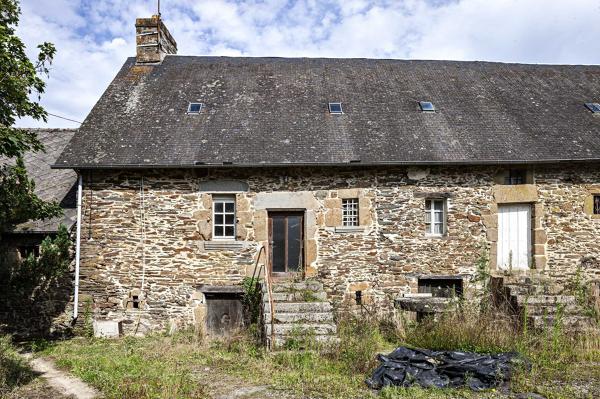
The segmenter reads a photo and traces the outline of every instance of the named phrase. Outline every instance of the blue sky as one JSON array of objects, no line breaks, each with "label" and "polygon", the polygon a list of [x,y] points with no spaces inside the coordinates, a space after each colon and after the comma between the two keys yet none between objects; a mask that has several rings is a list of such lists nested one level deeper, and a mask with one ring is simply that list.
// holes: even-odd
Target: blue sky
[{"label": "blue sky", "polygon": [[[473,60],[509,62],[565,64],[600,64],[600,2],[592,0],[267,0],[160,0],[163,19],[178,43],[179,54],[193,55],[313,57],[346,57]],[[21,0],[23,14],[18,32],[34,57],[36,45],[44,41],[54,42],[58,51],[42,101],[48,112],[83,121],[127,57],[135,54],[134,18],[152,15],[156,9],[156,0]],[[78,127],[73,123],[50,116],[48,124],[26,119],[19,122],[19,126]]]}]

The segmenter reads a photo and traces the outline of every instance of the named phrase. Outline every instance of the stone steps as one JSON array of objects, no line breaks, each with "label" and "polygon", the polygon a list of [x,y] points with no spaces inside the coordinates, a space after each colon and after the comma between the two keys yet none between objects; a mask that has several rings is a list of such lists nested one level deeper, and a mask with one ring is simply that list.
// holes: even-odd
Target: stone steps
[{"label": "stone steps", "polygon": [[[277,323],[273,325],[274,333],[277,335],[289,335],[289,334],[305,332],[315,335],[329,335],[336,334],[337,330],[336,325],[332,323],[327,324],[325,323]],[[269,336],[271,333],[271,325],[266,323],[265,330]]]},{"label": "stone steps", "polygon": [[[279,302],[275,301],[273,302],[275,313],[296,313],[317,312],[315,313],[329,312],[333,309],[329,302]],[[264,313],[271,313],[271,304],[268,302],[264,302]]]},{"label": "stone steps", "polygon": [[528,318],[529,326],[538,329],[544,329],[553,328],[559,320],[563,328],[571,330],[582,331],[587,329],[592,326],[590,317],[580,315],[573,315],[563,316],[558,319],[552,315],[536,315]]},{"label": "stone steps", "polygon": [[[312,342],[329,343],[336,341],[337,328],[334,322],[331,303],[327,299],[322,283],[312,280],[298,282],[280,281],[273,282],[272,289],[272,295],[270,299],[264,284],[262,301],[263,313],[263,331],[268,346],[273,349],[284,346],[287,341],[292,341],[295,346],[310,347]],[[273,306],[273,325],[271,318]]]},{"label": "stone steps", "polygon": [[[333,313],[329,312],[303,313],[278,313],[276,312],[274,316],[275,322],[284,323],[334,323]],[[270,313],[264,313],[264,320],[269,323],[271,319],[270,317]]]},{"label": "stone steps", "polygon": [[[272,297],[274,302],[313,302],[326,301],[327,297],[325,292],[319,292],[307,291],[311,294],[307,294],[306,291],[297,291],[295,292],[273,292]],[[263,296],[263,301],[268,303],[269,299],[268,296]]]},{"label": "stone steps", "polygon": [[545,329],[552,328],[559,320],[565,328],[579,331],[588,328],[592,322],[578,303],[576,297],[572,295],[565,295],[563,287],[558,286],[548,279],[543,277],[518,276],[506,278],[502,285],[508,301],[517,307],[514,311],[521,317],[526,314],[529,327],[537,329]]}]

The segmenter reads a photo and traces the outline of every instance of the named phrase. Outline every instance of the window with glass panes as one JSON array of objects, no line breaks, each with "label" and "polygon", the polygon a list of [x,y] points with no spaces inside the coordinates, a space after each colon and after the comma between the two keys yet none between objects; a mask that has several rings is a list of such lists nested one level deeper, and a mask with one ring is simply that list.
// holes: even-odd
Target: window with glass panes
[{"label": "window with glass panes", "polygon": [[359,226],[358,213],[358,199],[353,198],[351,199],[342,199],[342,226]]},{"label": "window with glass panes", "polygon": [[425,205],[425,214],[426,234],[431,235],[443,235],[445,232],[445,199],[427,199]]},{"label": "window with glass panes", "polygon": [[218,239],[235,239],[235,196],[213,196],[213,238]]}]

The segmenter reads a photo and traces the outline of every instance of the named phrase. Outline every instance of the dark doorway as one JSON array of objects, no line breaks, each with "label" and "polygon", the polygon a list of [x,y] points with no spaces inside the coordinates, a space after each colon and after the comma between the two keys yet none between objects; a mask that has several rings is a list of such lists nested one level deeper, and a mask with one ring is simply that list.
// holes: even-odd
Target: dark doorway
[{"label": "dark doorway", "polygon": [[278,277],[292,276],[303,271],[304,252],[304,217],[303,212],[269,212],[269,228],[270,270],[273,276]]},{"label": "dark doorway", "polygon": [[220,293],[205,293],[207,307],[206,324],[208,334],[214,336],[225,336],[231,334],[243,326],[243,307],[241,299],[241,295],[237,293],[222,292]]}]

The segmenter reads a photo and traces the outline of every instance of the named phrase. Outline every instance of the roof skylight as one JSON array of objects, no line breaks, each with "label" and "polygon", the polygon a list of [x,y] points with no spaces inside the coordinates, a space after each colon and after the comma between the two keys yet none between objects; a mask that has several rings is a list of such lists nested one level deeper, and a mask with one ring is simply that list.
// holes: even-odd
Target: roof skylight
[{"label": "roof skylight", "polygon": [[591,112],[596,113],[600,113],[600,104],[598,103],[585,103],[585,105]]},{"label": "roof skylight", "polygon": [[435,112],[435,108],[432,102],[426,101],[419,101],[419,105],[421,109],[421,111],[426,112]]},{"label": "roof skylight", "polygon": [[342,105],[341,103],[337,102],[331,102],[328,104],[329,112],[332,114],[343,114]]},{"label": "roof skylight", "polygon": [[204,103],[189,103],[188,109],[187,112],[189,114],[197,114],[201,112],[204,107]]}]

